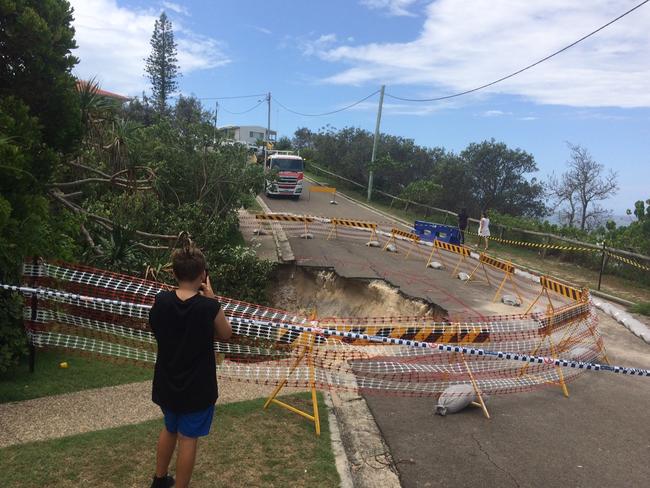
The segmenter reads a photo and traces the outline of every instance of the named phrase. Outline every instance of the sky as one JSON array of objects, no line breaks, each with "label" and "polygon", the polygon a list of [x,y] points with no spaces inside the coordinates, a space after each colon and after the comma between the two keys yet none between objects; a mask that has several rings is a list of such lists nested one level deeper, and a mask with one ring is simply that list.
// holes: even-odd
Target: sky
[{"label": "sky", "polygon": [[[215,110],[211,98],[272,93],[272,98],[290,109],[305,113],[322,113],[347,106],[386,86],[386,94],[406,98],[433,98],[471,89],[507,75],[569,44],[641,2],[637,0],[534,0],[250,0],[246,1],[72,0],[79,62],[74,73],[81,78],[97,77],[103,89],[134,97],[150,90],[143,64],[151,49],[149,42],[155,20],[164,10],[173,22],[180,67],[179,93],[200,97],[208,110]],[[567,142],[586,146],[596,161],[617,172],[620,191],[603,205],[621,215],[638,200],[650,197],[650,2],[575,47],[511,79],[475,93],[441,102],[412,103],[385,96],[381,126],[382,132],[414,139],[417,144],[460,152],[467,144],[493,138],[533,154],[538,166],[537,179],[564,172],[569,154]],[[272,102],[271,125],[281,135],[291,136],[298,127],[318,128],[355,126],[374,131],[379,96],[375,96],[349,110],[323,117],[299,116]],[[258,96],[219,101],[218,125],[266,125],[267,106]],[[257,106],[245,115],[234,115]]]}]

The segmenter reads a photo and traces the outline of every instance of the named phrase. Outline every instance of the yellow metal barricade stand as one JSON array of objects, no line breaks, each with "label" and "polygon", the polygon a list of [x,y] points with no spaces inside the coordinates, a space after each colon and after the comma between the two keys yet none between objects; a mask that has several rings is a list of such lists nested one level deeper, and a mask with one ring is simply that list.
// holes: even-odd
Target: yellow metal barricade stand
[{"label": "yellow metal barricade stand", "polygon": [[435,239],[433,242],[433,247],[428,259],[426,266],[428,268],[433,258],[434,253],[437,253],[442,259],[441,249],[460,256],[451,274],[452,276],[455,275],[461,264],[466,261],[466,259],[470,257],[470,249],[464,246],[452,244]]},{"label": "yellow metal barricade stand", "polygon": [[308,199],[310,202],[311,193],[328,193],[332,194],[332,199],[329,204],[337,205],[336,198],[336,188],[332,187],[324,186],[313,186],[313,185],[309,187],[309,195]]},{"label": "yellow metal barricade stand", "polygon": [[575,302],[583,302],[587,298],[588,300],[588,291],[585,289],[579,289],[562,283],[546,276],[541,276],[540,279],[541,291],[528,308],[525,313],[526,315],[532,310],[534,306],[543,295],[547,298],[549,306],[554,309],[552,301],[548,291],[554,292],[559,295],[566,297]]},{"label": "yellow metal barricade stand", "polygon": [[[315,371],[313,354],[313,350],[316,339],[316,333],[302,333],[301,335],[306,338],[303,341],[299,340],[295,342],[304,342],[304,344],[299,344],[298,347],[302,348],[288,372],[286,377],[278,384],[264,404],[263,409],[267,409],[272,402],[277,405],[301,416],[314,423],[316,436],[320,436],[320,421],[315,376]],[[275,398],[286,385],[290,376],[303,361],[306,361],[309,371],[309,387],[311,391],[312,409],[312,413],[306,412]],[[315,311],[312,315],[311,320],[314,321],[316,316]]]},{"label": "yellow metal barricade stand", "polygon": [[306,235],[309,231],[309,224],[314,223],[314,218],[312,217],[301,216],[284,214],[256,214],[255,217],[259,223],[258,232],[260,231],[262,226],[262,222],[266,221],[289,222],[298,222],[304,224],[304,232]]},{"label": "yellow metal barricade stand", "polygon": [[479,258],[479,262],[474,269],[466,283],[470,281],[479,267],[482,267],[486,277],[487,282],[491,287],[491,283],[487,272],[486,265],[503,272],[504,276],[500,283],[493,299],[493,302],[496,301],[507,280],[510,281],[514,292],[523,304],[523,298],[513,278],[514,274],[515,268],[510,262],[504,261],[491,257],[482,252]]},{"label": "yellow metal barricade stand", "polygon": [[[555,309],[549,292],[553,292],[559,295],[569,299],[575,302],[579,305],[583,304],[589,301],[589,290],[585,288],[581,289],[562,283],[547,276],[540,276],[541,291],[527,309],[525,315],[529,313],[542,296],[545,296],[548,302],[547,309],[554,313]],[[589,329],[592,336],[597,344],[605,362],[609,365],[609,361],[603,345],[599,342],[593,327],[590,326]],[[570,332],[574,329],[576,325],[572,325],[563,336],[560,342],[562,344],[571,337]]]},{"label": "yellow metal barricade stand", "polygon": [[364,230],[370,230],[371,235],[370,238],[372,240],[379,240],[376,231],[377,227],[376,223],[361,221],[346,219],[331,218],[330,222],[332,226],[326,240],[329,240],[331,237],[334,233],[335,238],[338,238],[338,226],[345,227],[354,228]]},{"label": "yellow metal barricade stand", "polygon": [[417,247],[417,246],[420,241],[420,237],[416,234],[404,231],[394,228],[392,228],[390,237],[382,250],[386,250],[391,243],[396,244],[398,236],[405,238],[411,241],[411,245],[406,255],[405,254],[405,259],[408,258],[412,250]]},{"label": "yellow metal barricade stand", "polygon": [[[549,299],[549,304],[547,308],[546,317],[548,321],[548,325],[544,329],[543,337],[537,345],[531,352],[530,355],[536,355],[539,350],[548,339],[552,359],[555,360],[558,358],[557,349],[552,338],[552,334],[555,328],[555,310]],[[563,372],[560,366],[556,365],[555,367],[558,374],[559,382],[564,396],[568,398],[569,394],[564,378]],[[525,375],[529,365],[527,364],[521,368],[519,375],[521,376]]]},{"label": "yellow metal barricade stand", "polygon": [[[470,368],[464,353],[460,352],[460,356],[467,371],[473,389],[479,401],[477,402],[472,401],[472,405],[479,407],[482,409],[484,416],[488,419],[490,419],[490,415],[485,404],[482,393],[476,380]],[[458,346],[462,346],[462,342],[461,339],[462,335],[461,324],[457,322],[456,335]]]}]

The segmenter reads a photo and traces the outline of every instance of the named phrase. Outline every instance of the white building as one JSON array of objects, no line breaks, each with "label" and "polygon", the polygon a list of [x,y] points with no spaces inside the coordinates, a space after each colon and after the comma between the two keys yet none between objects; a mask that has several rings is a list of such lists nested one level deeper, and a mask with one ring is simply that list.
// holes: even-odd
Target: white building
[{"label": "white building", "polygon": [[[227,140],[233,140],[252,145],[255,145],[258,140],[265,140],[266,128],[261,126],[238,126],[231,125],[219,127],[219,130]],[[275,141],[277,136],[276,131],[271,130],[269,137],[271,141]]]}]

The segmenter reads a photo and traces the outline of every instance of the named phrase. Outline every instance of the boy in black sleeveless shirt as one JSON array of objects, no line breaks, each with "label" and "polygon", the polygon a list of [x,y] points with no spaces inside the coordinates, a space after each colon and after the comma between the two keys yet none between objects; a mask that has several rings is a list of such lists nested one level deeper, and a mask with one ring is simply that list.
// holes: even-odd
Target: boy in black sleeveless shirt
[{"label": "boy in black sleeveless shirt", "polygon": [[177,442],[176,484],[178,488],[188,487],[194,465],[198,437],[207,435],[211,425],[217,394],[216,367],[213,346],[214,339],[227,340],[232,335],[231,327],[212,290],[207,272],[206,260],[201,251],[188,241],[184,248],[174,252],[172,262],[174,274],[178,282],[178,289],[159,293],[150,312],[149,321],[158,345],[153,384],[152,399],[163,410],[165,426],[160,433],[157,446],[157,465],[152,488],[166,488],[174,485],[174,479],[168,475],[168,467]]}]

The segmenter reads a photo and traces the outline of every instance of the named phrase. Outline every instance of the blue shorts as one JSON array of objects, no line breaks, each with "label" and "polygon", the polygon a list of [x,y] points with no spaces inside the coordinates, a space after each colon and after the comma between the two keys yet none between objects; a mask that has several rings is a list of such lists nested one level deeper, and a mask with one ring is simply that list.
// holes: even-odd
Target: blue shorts
[{"label": "blue shorts", "polygon": [[167,431],[173,434],[179,432],[184,436],[194,438],[205,436],[209,434],[214,412],[215,406],[213,405],[202,411],[180,414],[161,408],[164,415],[164,421]]}]

